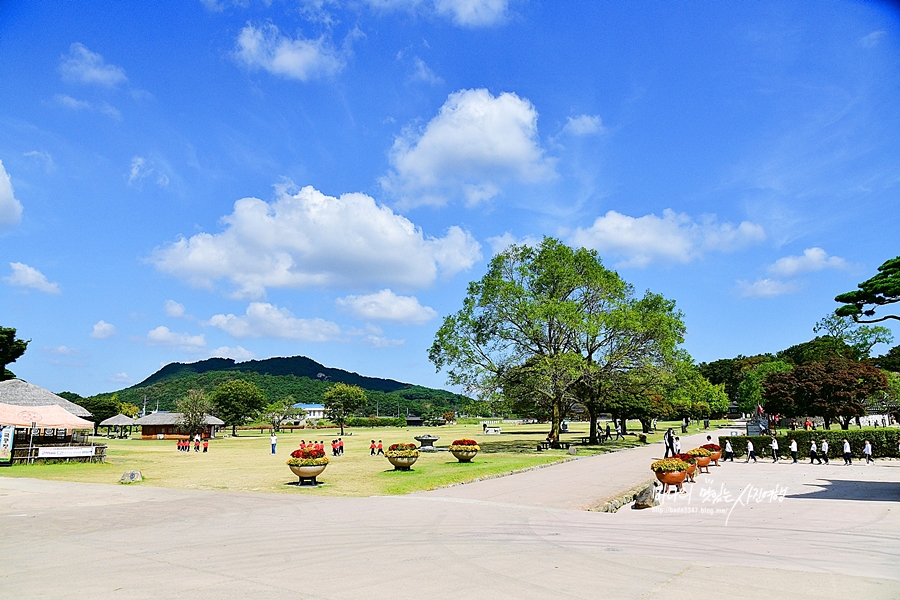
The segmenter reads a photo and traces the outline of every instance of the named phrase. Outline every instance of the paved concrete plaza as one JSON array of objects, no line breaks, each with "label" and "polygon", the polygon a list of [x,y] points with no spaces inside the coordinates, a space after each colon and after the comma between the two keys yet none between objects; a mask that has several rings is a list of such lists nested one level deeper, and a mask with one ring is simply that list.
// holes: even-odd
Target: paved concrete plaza
[{"label": "paved concrete plaza", "polygon": [[[687,487],[690,493],[670,496],[656,509],[637,511],[626,508],[614,514],[580,511],[577,506],[595,503],[608,489],[623,489],[646,478],[650,459],[661,454],[661,444],[576,461],[514,476],[401,497],[343,498],[305,497],[302,488],[294,495],[239,494],[157,488],[142,485],[112,486],[0,478],[0,528],[3,552],[0,568],[0,598],[300,598],[304,599],[407,598],[648,598],[652,599],[725,598],[900,598],[900,461],[880,461],[875,466],[727,463]],[[558,495],[544,491],[555,486]]]}]

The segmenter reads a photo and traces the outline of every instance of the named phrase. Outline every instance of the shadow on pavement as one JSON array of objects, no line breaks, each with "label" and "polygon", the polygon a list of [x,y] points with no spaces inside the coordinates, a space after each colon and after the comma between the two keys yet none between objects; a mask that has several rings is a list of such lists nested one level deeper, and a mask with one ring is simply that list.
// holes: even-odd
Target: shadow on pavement
[{"label": "shadow on pavement", "polygon": [[900,501],[900,482],[880,482],[845,480],[818,480],[814,483],[807,483],[802,486],[812,491],[786,495],[785,498],[848,500],[869,501],[886,501],[895,502]]}]

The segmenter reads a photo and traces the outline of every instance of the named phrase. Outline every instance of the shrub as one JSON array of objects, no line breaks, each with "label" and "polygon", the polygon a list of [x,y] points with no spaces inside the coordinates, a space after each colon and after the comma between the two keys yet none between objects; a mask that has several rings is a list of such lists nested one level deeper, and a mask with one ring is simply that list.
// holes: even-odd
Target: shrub
[{"label": "shrub", "polygon": [[682,460],[675,458],[660,459],[652,463],[650,467],[652,471],[659,473],[660,472],[667,472],[686,471],[689,467],[688,463]]},{"label": "shrub", "polygon": [[[779,452],[783,454],[789,448],[790,440],[795,439],[798,445],[798,458],[805,459],[809,457],[810,441],[815,440],[817,444],[817,450],[821,454],[821,439],[827,440],[829,445],[828,458],[840,458],[842,454],[843,439],[847,438],[850,443],[853,457],[862,458],[865,439],[872,443],[873,457],[900,457],[898,450],[898,442],[900,442],[900,430],[893,428],[878,428],[876,429],[850,430],[805,430],[789,431],[776,436],[779,446]],[[754,449],[759,456],[771,455],[771,436],[747,436],[743,435],[718,438],[723,446],[725,439],[730,440],[735,457],[746,456],[746,443],[748,439],[753,442]]]},{"label": "shrub", "polygon": [[345,426],[358,428],[363,427],[407,427],[406,419],[402,417],[398,418],[390,417],[350,417],[345,421]]}]

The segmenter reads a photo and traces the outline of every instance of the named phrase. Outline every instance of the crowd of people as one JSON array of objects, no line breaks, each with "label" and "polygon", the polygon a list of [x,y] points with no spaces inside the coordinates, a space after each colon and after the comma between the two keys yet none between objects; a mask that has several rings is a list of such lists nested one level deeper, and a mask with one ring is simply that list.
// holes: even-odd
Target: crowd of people
[{"label": "crowd of people", "polygon": [[208,452],[209,440],[204,438],[202,441],[199,434],[192,439],[183,439],[179,438],[177,441],[177,451],[190,453],[193,440],[193,443],[194,452],[200,452],[202,447],[202,452],[204,453]]},{"label": "crowd of people", "polygon": [[[828,455],[829,445],[827,439],[822,439],[819,446],[815,440],[811,441],[809,452],[810,464],[830,464]],[[842,444],[843,465],[852,465],[852,448],[848,439],[844,438]],[[772,462],[776,463],[780,460],[779,453],[779,445],[775,435],[772,435],[769,445],[772,455]],[[863,453],[867,464],[874,463],[872,446],[869,440],[864,441]],[[747,458],[744,462],[758,462],[754,445],[751,440],[747,440]],[[789,446],[792,463],[798,463],[798,445],[795,439],[791,439]],[[726,441],[725,454],[725,460],[733,460],[733,450],[730,441]]]}]

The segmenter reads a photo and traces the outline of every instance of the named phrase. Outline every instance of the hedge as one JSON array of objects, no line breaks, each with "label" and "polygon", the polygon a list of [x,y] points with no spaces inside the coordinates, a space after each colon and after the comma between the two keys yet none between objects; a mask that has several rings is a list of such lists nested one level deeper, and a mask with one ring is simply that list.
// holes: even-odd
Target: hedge
[{"label": "hedge", "polygon": [[[790,440],[795,439],[798,445],[798,459],[808,459],[811,441],[816,440],[817,450],[821,455],[821,440],[826,439],[829,445],[828,458],[842,458],[844,437],[851,443],[852,456],[856,458],[864,458],[863,451],[866,439],[872,444],[873,457],[900,457],[897,446],[900,441],[900,429],[892,428],[880,428],[863,430],[801,430],[780,432],[775,436],[778,442],[780,458],[790,457]],[[726,440],[730,440],[735,457],[746,456],[746,443],[748,439],[752,442],[757,456],[771,456],[771,436],[720,436],[717,443],[724,448]]]},{"label": "hedge", "polygon": [[396,418],[364,417],[351,417],[346,420],[345,426],[350,427],[406,427],[407,423],[405,417]]}]

